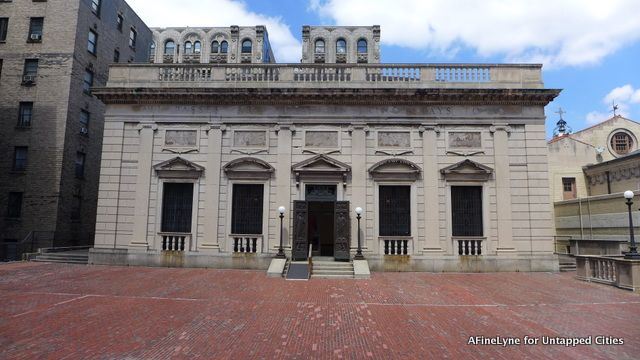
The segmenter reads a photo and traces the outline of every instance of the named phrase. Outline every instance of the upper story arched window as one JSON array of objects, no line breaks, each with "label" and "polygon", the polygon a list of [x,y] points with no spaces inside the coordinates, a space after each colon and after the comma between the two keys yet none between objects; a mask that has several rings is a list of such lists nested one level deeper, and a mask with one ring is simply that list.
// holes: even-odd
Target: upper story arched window
[{"label": "upper story arched window", "polygon": [[192,54],[193,52],[193,46],[191,42],[190,41],[186,41],[184,45],[184,53],[187,54]]},{"label": "upper story arched window", "polygon": [[201,53],[201,42],[199,41],[195,41],[194,44],[194,50],[193,48],[194,53],[198,54]]},{"label": "upper story arched window", "polygon": [[315,41],[315,47],[314,52],[317,53],[321,53],[319,54],[325,53],[325,44],[324,40],[320,39],[319,39]]},{"label": "upper story arched window", "polygon": [[367,53],[368,51],[367,41],[364,39],[359,39],[357,43],[357,52],[360,53]]},{"label": "upper story arched window", "polygon": [[225,53],[225,55],[228,51],[228,45],[227,41],[222,41],[220,44],[220,53]]},{"label": "upper story arched window", "polygon": [[170,40],[167,40],[165,43],[164,50],[164,54],[167,55],[174,55],[175,49],[175,45],[174,41]]},{"label": "upper story arched window", "polygon": [[220,46],[219,42],[214,40],[211,44],[211,53],[218,53],[220,50]]},{"label": "upper story arched window", "polygon": [[336,43],[336,53],[338,54],[342,54],[346,53],[346,41],[343,39],[338,39]]},{"label": "upper story arched window", "polygon": [[244,41],[243,39],[241,50],[242,53],[251,53],[252,51],[252,44],[251,40],[247,39],[245,39]]}]

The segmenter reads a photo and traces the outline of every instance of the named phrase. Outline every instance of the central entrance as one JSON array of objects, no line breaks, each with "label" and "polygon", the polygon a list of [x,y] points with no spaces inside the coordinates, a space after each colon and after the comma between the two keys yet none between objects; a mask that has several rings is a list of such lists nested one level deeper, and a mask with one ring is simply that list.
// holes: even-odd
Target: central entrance
[{"label": "central entrance", "polygon": [[292,259],[297,260],[307,260],[310,245],[312,250],[312,256],[332,256],[337,260],[349,261],[350,255],[349,251],[350,241],[349,201],[337,201],[337,185],[309,184],[305,186],[305,200],[294,201],[293,234]]}]

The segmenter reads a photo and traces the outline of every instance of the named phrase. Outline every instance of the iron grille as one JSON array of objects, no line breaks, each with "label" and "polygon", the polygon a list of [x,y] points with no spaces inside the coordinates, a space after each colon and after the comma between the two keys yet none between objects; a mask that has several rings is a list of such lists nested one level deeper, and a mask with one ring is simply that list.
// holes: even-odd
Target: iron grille
[{"label": "iron grille", "polygon": [[482,203],[482,187],[478,186],[451,186],[452,210],[452,236],[483,236]]},{"label": "iron grille", "polygon": [[193,184],[189,183],[164,183],[163,201],[162,222],[162,232],[168,232],[191,233],[193,191]]},{"label": "iron grille", "polygon": [[410,201],[410,186],[379,186],[379,197],[380,227],[379,232],[380,236],[411,236]]},{"label": "iron grille", "polygon": [[233,184],[232,234],[262,234],[263,206],[263,184]]}]

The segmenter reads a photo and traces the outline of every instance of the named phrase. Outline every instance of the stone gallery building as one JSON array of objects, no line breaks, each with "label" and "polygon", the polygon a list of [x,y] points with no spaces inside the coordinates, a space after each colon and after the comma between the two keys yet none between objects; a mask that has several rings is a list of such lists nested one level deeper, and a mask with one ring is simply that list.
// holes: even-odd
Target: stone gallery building
[{"label": "stone gallery building", "polygon": [[[281,239],[287,256],[300,261],[317,255],[349,262],[361,240],[364,255],[373,270],[464,271],[550,271],[559,267],[553,251],[544,108],[560,91],[543,87],[540,65],[500,64],[380,64],[380,27],[304,27],[302,63],[275,64],[264,26],[226,28],[156,30],[153,64],[112,65],[107,86],[93,90],[107,106],[106,112],[95,244],[90,255],[91,263],[179,266],[266,268],[278,250]],[[364,209],[360,219],[355,215],[357,207]],[[281,218],[278,207],[286,208]]]}]

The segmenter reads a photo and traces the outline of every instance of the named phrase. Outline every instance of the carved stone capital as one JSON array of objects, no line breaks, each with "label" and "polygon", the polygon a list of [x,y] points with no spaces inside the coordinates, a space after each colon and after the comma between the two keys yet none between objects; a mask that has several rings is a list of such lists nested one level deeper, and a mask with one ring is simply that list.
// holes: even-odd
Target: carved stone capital
[{"label": "carved stone capital", "polygon": [[509,127],[508,124],[494,124],[494,125],[490,127],[490,132],[493,133],[497,132],[498,131],[505,131],[506,133],[510,133],[511,131],[510,125]]},{"label": "carved stone capital", "polygon": [[354,123],[349,126],[347,130],[350,133],[348,134],[352,134],[354,130],[364,130],[366,134],[367,133],[369,132],[369,127],[364,123]]},{"label": "carved stone capital", "polygon": [[149,128],[154,131],[155,131],[159,128],[158,127],[156,123],[144,122],[146,123],[142,123],[138,124],[137,128],[135,128],[139,131],[143,130],[141,129]]},{"label": "carved stone capital", "polygon": [[418,130],[420,134],[422,134],[427,131],[433,131],[437,134],[440,134],[441,130],[440,126],[439,126],[436,124],[423,124],[419,126]]},{"label": "carved stone capital", "polygon": [[290,123],[286,123],[282,124],[276,124],[274,127],[274,131],[277,133],[275,134],[279,133],[280,130],[289,130],[293,133],[295,133],[296,130],[294,125]]}]

